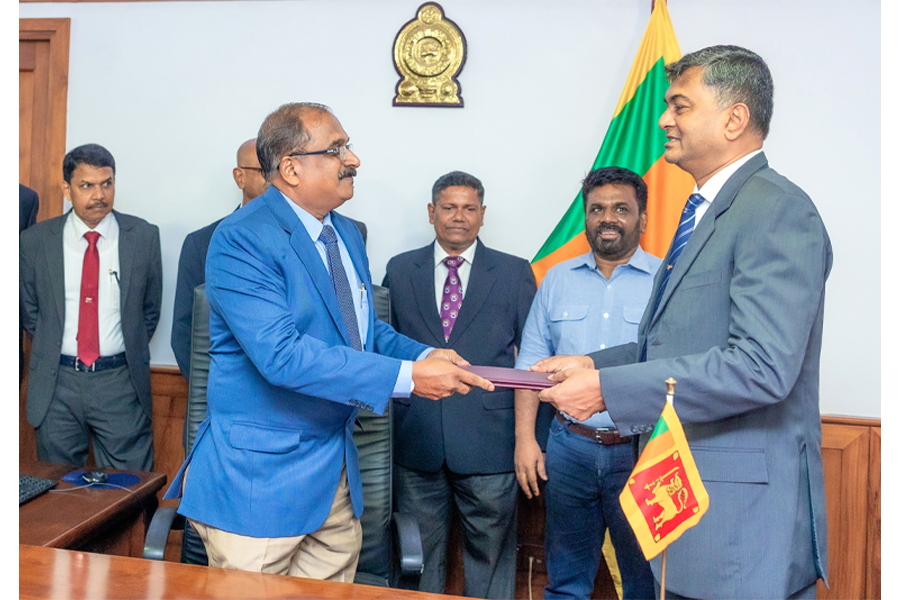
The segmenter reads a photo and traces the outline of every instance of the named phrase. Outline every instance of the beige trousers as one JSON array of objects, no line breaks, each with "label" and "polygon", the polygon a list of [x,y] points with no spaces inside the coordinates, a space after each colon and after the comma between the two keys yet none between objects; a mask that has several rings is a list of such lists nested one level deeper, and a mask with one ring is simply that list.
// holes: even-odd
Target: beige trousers
[{"label": "beige trousers", "polygon": [[341,473],[339,485],[329,514],[325,522],[317,531],[298,536],[271,538],[259,538],[240,535],[224,531],[190,519],[200,536],[206,548],[210,566],[231,569],[287,575],[316,579],[352,583],[356,572],[362,540],[362,533],[359,520],[355,518],[349,492],[345,467]]}]

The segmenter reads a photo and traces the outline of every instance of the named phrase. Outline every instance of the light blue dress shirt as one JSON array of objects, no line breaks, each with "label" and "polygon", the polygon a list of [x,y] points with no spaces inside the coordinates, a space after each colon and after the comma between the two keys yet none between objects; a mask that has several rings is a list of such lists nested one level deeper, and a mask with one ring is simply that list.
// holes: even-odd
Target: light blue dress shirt
[{"label": "light blue dress shirt", "polygon": [[[540,360],[555,355],[582,355],[609,347],[637,341],[638,327],[652,290],[653,278],[662,261],[638,247],[627,264],[617,266],[609,280],[598,269],[592,252],[563,262],[551,268],[543,279],[535,297],[525,326],[515,368],[526,369]],[[593,428],[615,427],[605,410],[580,423]]]},{"label": "light blue dress shirt", "polygon": [[[354,303],[361,344],[365,347],[368,329],[369,304],[366,292],[353,264],[348,251],[337,229],[333,227],[330,211],[321,222],[315,217],[290,199],[282,193],[284,199],[300,219],[316,248],[327,270],[329,270],[326,245],[318,239],[325,224],[332,226],[336,234],[342,264],[347,275],[350,288],[354,293]],[[408,398],[413,389],[412,370],[412,361],[403,360],[391,398]],[[429,349],[418,358],[423,358],[433,349]]]}]

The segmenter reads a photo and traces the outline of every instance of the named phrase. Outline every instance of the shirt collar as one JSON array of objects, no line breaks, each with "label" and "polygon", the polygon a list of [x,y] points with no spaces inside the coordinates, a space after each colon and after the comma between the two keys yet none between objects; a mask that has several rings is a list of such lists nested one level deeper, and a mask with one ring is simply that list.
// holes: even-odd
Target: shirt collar
[{"label": "shirt collar", "polygon": [[280,190],[278,190],[286,202],[299,218],[313,242],[317,242],[323,228],[327,224],[332,226],[331,212],[327,213],[321,222],[311,214],[289,198]]},{"label": "shirt collar", "polygon": [[108,213],[94,229],[89,228],[72,209],[70,216],[70,220],[76,234],[79,239],[83,237],[86,232],[91,231],[95,231],[100,234],[101,238],[110,239],[112,231],[113,224],[117,222],[112,211]]},{"label": "shirt collar", "polygon": [[[652,274],[656,274],[650,267],[648,256],[639,245],[629,260],[625,265],[638,270]],[[573,264],[572,269],[586,267],[596,271],[598,270],[594,256],[593,251],[589,251]]]},{"label": "shirt collar", "polygon": [[[436,267],[447,257],[451,255],[446,252],[436,239],[434,242],[434,266]],[[473,263],[477,244],[477,240],[473,243],[465,250],[459,254],[470,266]]]},{"label": "shirt collar", "polygon": [[693,193],[700,193],[706,201],[711,203],[730,177],[742,166],[753,157],[762,152],[761,148],[744,156],[725,167],[714,175],[706,182],[700,191],[695,184]]}]

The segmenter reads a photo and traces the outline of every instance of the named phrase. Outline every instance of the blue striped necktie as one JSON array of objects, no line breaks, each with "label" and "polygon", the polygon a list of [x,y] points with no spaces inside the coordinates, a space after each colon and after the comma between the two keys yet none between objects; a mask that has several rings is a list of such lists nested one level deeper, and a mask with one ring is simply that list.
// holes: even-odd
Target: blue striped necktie
[{"label": "blue striped necktie", "polygon": [[341,313],[353,347],[357,351],[362,349],[358,323],[353,302],[355,296],[351,292],[346,273],[340,255],[336,233],[332,227],[326,224],[323,228],[318,239],[325,245],[331,279],[338,300]]},{"label": "blue striped necktie", "polygon": [[678,258],[687,244],[695,226],[695,210],[704,202],[704,198],[698,193],[691,195],[687,201],[672,243],[672,250],[656,296],[653,313],[655,314],[660,305],[661,299],[665,291],[672,271]]}]

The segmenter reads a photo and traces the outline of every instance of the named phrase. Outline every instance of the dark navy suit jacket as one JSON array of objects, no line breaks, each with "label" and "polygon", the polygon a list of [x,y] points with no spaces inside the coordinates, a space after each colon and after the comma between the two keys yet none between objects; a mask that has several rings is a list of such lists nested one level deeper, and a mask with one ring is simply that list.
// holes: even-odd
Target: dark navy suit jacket
[{"label": "dark navy suit jacket", "polygon": [[[461,307],[449,340],[445,342],[436,300],[434,281],[434,244],[399,255],[389,261],[383,284],[391,293],[392,323],[397,331],[427,345],[437,348],[452,348],[473,365],[513,368],[515,356],[536,289],[534,273],[526,260],[486,248],[479,239]],[[476,388],[466,395],[456,394],[436,403],[413,395],[408,399],[394,399],[395,437],[395,461],[405,467],[426,472],[437,472],[445,463],[452,472],[462,474],[492,474],[514,471],[514,390],[497,388],[493,393]]]}]

